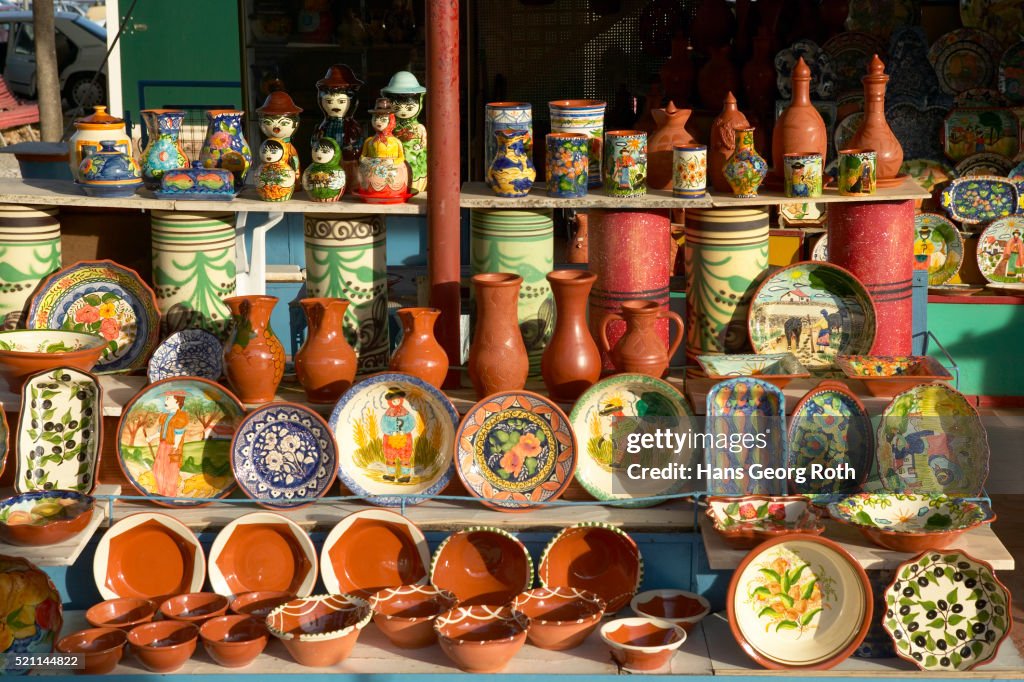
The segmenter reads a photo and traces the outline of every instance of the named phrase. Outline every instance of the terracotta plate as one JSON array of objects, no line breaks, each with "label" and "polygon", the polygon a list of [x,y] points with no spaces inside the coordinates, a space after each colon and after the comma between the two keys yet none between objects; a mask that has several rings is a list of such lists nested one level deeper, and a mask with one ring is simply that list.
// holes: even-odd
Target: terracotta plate
[{"label": "terracotta plate", "polygon": [[502,530],[491,527],[471,527],[454,533],[444,540],[435,552],[431,562],[430,583],[455,594],[460,604],[465,606],[482,604],[503,605],[508,603],[519,594],[533,586],[534,570],[532,560],[524,545],[517,538]]},{"label": "terracotta plate", "polygon": [[150,382],[181,376],[195,376],[217,381],[223,373],[223,344],[214,334],[202,329],[184,329],[168,336],[155,350],[149,360],[147,372]]},{"label": "terracotta plate", "polygon": [[418,527],[404,516],[387,510],[363,510],[349,515],[334,527],[325,540],[321,555],[321,574],[326,588],[331,594],[344,593],[367,596],[381,589],[427,582],[430,557],[426,538]]},{"label": "terracotta plate", "polygon": [[254,512],[234,520],[218,533],[210,550],[209,561],[209,576],[211,586],[216,593],[232,596],[255,591],[285,591],[300,597],[309,596],[315,584],[318,568],[316,551],[307,533],[293,521],[279,514],[268,512]]},{"label": "terracotta plate", "polygon": [[1024,282],[1024,218],[1017,216],[1011,216],[994,221],[985,228],[978,239],[976,251],[976,255],[979,269],[986,280],[993,283],[1011,283],[1015,284]]},{"label": "terracotta plate", "polygon": [[[958,274],[963,259],[964,245],[963,238],[955,225],[943,216],[930,213],[920,213],[915,216],[915,230],[914,257],[918,265],[928,269],[928,286],[938,286],[946,283]],[[1022,262],[1022,271],[1024,271],[1024,262]]]},{"label": "terracotta plate", "polygon": [[554,537],[543,551],[538,570],[539,583],[545,587],[563,587],[594,592],[607,603],[606,614],[613,614],[628,605],[637,592],[643,577],[643,560],[639,548],[629,535],[615,527],[603,523],[589,522],[575,525],[563,530]]}]

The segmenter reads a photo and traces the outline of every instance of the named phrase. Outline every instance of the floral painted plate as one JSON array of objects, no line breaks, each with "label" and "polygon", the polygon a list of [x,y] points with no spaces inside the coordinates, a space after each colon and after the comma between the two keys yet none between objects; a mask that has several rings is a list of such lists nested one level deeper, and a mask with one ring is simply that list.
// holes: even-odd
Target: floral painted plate
[{"label": "floral painted plate", "polygon": [[125,406],[118,427],[116,445],[121,468],[130,483],[140,494],[154,498],[154,502],[167,506],[197,506],[228,495],[236,484],[231,465],[231,440],[245,412],[240,401],[226,389],[211,381],[193,377],[162,380],[145,387]]},{"label": "floral painted plate", "polygon": [[[60,367],[32,375],[22,387],[22,410],[19,416],[16,464],[15,488],[20,492],[43,490],[71,490],[82,493],[90,492],[94,488],[102,440],[102,391],[96,378],[91,374],[72,368]],[[6,441],[7,428],[5,420],[3,432]]]},{"label": "floral painted plate", "polygon": [[564,529],[552,538],[542,553],[537,573],[540,586],[550,588],[564,588],[594,592],[607,604],[605,615],[613,614],[627,606],[636,594],[643,579],[644,569],[643,557],[637,544],[627,533],[616,527],[598,522],[584,522]]},{"label": "floral painted plate", "polygon": [[897,395],[883,412],[876,436],[877,469],[882,485],[889,491],[947,495],[955,497],[976,497],[981,495],[989,470],[990,453],[986,430],[978,413],[964,395],[944,383],[931,383],[916,386]]},{"label": "floral painted plate", "polygon": [[874,304],[868,292],[853,274],[835,265],[813,261],[805,261],[784,267],[768,277],[755,292],[748,314],[748,328],[754,351],[759,353],[792,352],[810,371],[830,369],[837,354],[868,354],[874,342],[876,327]]},{"label": "floral painted plate", "polygon": [[883,625],[893,639],[897,655],[927,671],[963,672],[992,661],[1009,633],[1012,623],[1010,593],[998,579],[989,564],[960,551],[939,551],[928,550],[897,568],[895,579],[885,592],[885,611]]},{"label": "floral painted plate", "polygon": [[946,283],[958,274],[963,259],[964,245],[962,236],[956,226],[943,216],[931,213],[920,213],[915,216],[915,232],[914,253],[915,261],[927,268],[929,286],[938,286]]},{"label": "floral painted plate", "polygon": [[1006,49],[1000,61],[998,77],[998,83],[999,91],[1015,105],[1024,104],[1024,40],[1015,43]]},{"label": "floral painted plate", "polygon": [[760,378],[783,389],[794,378],[809,378],[810,374],[807,370],[792,353],[750,354],[736,354],[698,355],[697,361],[707,377],[715,381],[719,381],[735,377],[750,376]]},{"label": "floral painted plate", "polygon": [[998,59],[1002,52],[1002,48],[992,35],[975,29],[961,28],[947,33],[934,42],[929,50],[928,56],[944,92],[955,95],[968,89],[995,86],[996,82]]},{"label": "floral painted plate", "polygon": [[774,60],[777,77],[777,87],[782,98],[787,99],[792,96],[792,87],[791,83],[792,73],[801,56],[811,71],[810,91],[812,98],[831,100],[835,93],[835,77],[830,56],[811,40],[798,40],[789,47],[777,53]]},{"label": "floral painted plate", "polygon": [[135,271],[108,260],[83,261],[55,273],[41,283],[30,303],[27,326],[32,329],[57,329],[98,334],[107,340],[107,348],[94,368],[97,373],[127,371],[143,368],[159,341],[160,318],[155,295]]},{"label": "floral painted plate", "polygon": [[941,199],[942,205],[953,220],[968,224],[996,221],[1013,215],[1019,211],[1020,194],[1016,184],[1004,177],[994,176],[974,176],[959,178],[953,181],[943,190]]},{"label": "floral painted plate", "polygon": [[891,397],[918,384],[936,381],[952,381],[953,377],[938,360],[930,356],[897,356],[864,355],[860,356],[839,356],[835,362],[846,378],[861,381],[873,397]]},{"label": "floral painted plate", "polygon": [[766,540],[783,535],[798,533],[821,535],[825,529],[818,512],[812,507],[808,498],[802,495],[788,496],[773,496],[752,495],[748,496],[711,496],[707,498],[708,507],[705,514],[712,522],[714,530],[719,533],[727,545],[735,549],[751,549]]},{"label": "floral painted plate", "polygon": [[63,626],[62,597],[48,576],[34,564],[21,557],[0,555],[0,594],[5,595],[0,605],[0,622],[4,623],[3,637],[0,641],[0,660],[0,672],[2,676],[27,673],[25,667],[14,668],[15,657],[6,654],[22,654],[44,656],[53,652]]},{"label": "floral painted plate", "polygon": [[276,403],[258,408],[246,414],[236,430],[231,445],[231,467],[236,481],[245,494],[268,509],[293,509],[310,503],[326,494],[335,480],[338,467],[338,453],[330,428],[320,415],[301,405],[285,403]]},{"label": "floral painted plate", "polygon": [[786,449],[785,410],[785,397],[781,390],[767,381],[750,377],[740,377],[716,383],[708,392],[706,406],[706,431],[714,440],[714,444],[704,444],[704,459],[709,472],[706,487],[711,494],[728,495],[752,494],[783,495],[787,487],[785,479],[752,477],[753,469],[773,469],[782,466]]},{"label": "floral painted plate", "polygon": [[438,547],[432,558],[430,566],[430,583],[455,595],[461,605],[507,604],[520,593],[531,588],[534,581],[534,566],[529,552],[520,540],[506,531],[493,527],[475,526],[451,533]]},{"label": "floral painted plate", "polygon": [[173,377],[192,376],[218,381],[223,373],[223,344],[214,334],[202,329],[185,329],[169,335],[155,350],[148,363],[148,376],[150,383]]},{"label": "floral painted plate", "polygon": [[209,578],[212,589],[218,594],[236,596],[247,592],[264,591],[287,592],[298,597],[305,597],[311,594],[318,576],[318,561],[315,548],[309,536],[297,523],[280,514],[260,511],[247,514],[230,522],[216,536],[209,552]]},{"label": "floral painted plate", "polygon": [[774,538],[759,545],[744,558],[732,576],[726,601],[729,623],[736,640],[750,657],[763,666],[772,669],[829,669],[848,658],[865,638],[872,622],[872,595],[868,576],[858,562],[838,544],[822,537],[800,535]]},{"label": "floral painted plate", "polygon": [[986,280],[993,283],[1024,283],[1024,217],[1013,216],[995,220],[983,230],[977,242],[976,255],[979,269]]},{"label": "floral painted plate", "polygon": [[954,173],[958,178],[975,177],[979,176],[986,177],[990,176],[1003,177],[1008,175],[1011,169],[1012,161],[998,154],[984,152],[971,155],[955,165]]},{"label": "floral painted plate", "polygon": [[[575,478],[595,498],[602,501],[615,501],[616,505],[626,507],[642,507],[657,504],[663,500],[648,498],[679,493],[685,482],[677,480],[633,480],[626,474],[630,459],[625,452],[625,436],[634,432],[653,432],[659,428],[682,429],[684,420],[689,420],[693,428],[698,427],[687,399],[674,386],[663,380],[640,374],[618,374],[599,381],[581,395],[570,414],[571,426],[578,440],[579,452]],[[677,455],[674,449],[648,451],[655,466],[676,462],[690,464],[697,450],[687,449]]]},{"label": "floral painted plate", "polygon": [[503,511],[521,511],[558,498],[571,482],[576,469],[577,443],[569,419],[555,403],[537,394],[525,391],[508,391],[491,395],[470,408],[460,424],[456,437],[456,465],[459,476],[470,493],[482,499],[485,505]]}]

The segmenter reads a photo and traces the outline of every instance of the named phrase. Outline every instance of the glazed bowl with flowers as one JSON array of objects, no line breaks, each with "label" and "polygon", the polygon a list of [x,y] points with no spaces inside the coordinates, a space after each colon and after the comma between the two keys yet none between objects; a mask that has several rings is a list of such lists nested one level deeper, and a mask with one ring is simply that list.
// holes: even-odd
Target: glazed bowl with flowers
[{"label": "glazed bowl with flowers", "polygon": [[26,492],[0,501],[0,541],[13,545],[30,546],[53,545],[69,539],[84,530],[92,519],[95,501],[93,497],[73,491],[54,490]]},{"label": "glazed bowl with flowers", "polygon": [[919,384],[937,381],[952,381],[953,377],[936,359],[930,356],[841,355],[836,357],[835,364],[847,378],[861,381],[872,396],[881,397],[892,397]]},{"label": "glazed bowl with flowers", "polygon": [[370,607],[373,613],[372,620],[386,637],[397,647],[408,649],[423,648],[437,642],[436,634],[433,627],[435,618],[458,605],[454,594],[446,590],[431,585],[413,584],[380,590],[372,595],[369,600]]},{"label": "glazed bowl with flowers", "polygon": [[99,675],[108,674],[113,671],[117,664],[121,660],[128,637],[126,632],[117,628],[90,628],[69,635],[59,640],[55,648],[57,652],[65,654],[81,654],[83,658],[84,668],[79,671],[83,674]]},{"label": "glazed bowl with flowers", "polygon": [[295,661],[301,665],[312,667],[330,667],[344,660],[351,652],[361,632],[373,617],[367,600],[348,594],[328,595],[324,594],[295,599],[276,608],[265,619],[266,626],[271,634],[281,640]]},{"label": "glazed bowl with flowers", "polygon": [[137,625],[128,634],[128,640],[132,650],[138,660],[149,670],[156,673],[169,673],[178,670],[191,658],[195,651],[198,637],[198,629],[194,624],[171,620],[163,620]]},{"label": "glazed bowl with flowers", "polygon": [[199,634],[206,652],[215,662],[224,667],[234,668],[248,666],[265,648],[268,641],[267,629],[262,621],[247,615],[226,615],[209,619],[200,627]]},{"label": "glazed bowl with flowers", "polygon": [[109,627],[121,629],[127,632],[138,625],[152,621],[157,611],[157,604],[149,599],[126,597],[106,600],[91,607],[85,612],[86,621],[95,628],[105,628]]},{"label": "glazed bowl with flowers", "polygon": [[710,612],[710,604],[707,599],[693,592],[671,589],[657,589],[643,592],[635,596],[630,603],[631,610],[638,616],[665,621],[681,627],[688,633]]},{"label": "glazed bowl with flowers", "polygon": [[184,622],[190,622],[199,626],[205,621],[225,614],[229,604],[228,598],[222,595],[210,592],[196,592],[177,595],[167,599],[160,604],[159,612],[164,618]]},{"label": "glazed bowl with flowers", "polygon": [[501,672],[526,642],[529,623],[527,617],[507,606],[472,605],[454,608],[439,616],[433,623],[441,649],[458,668],[465,672],[481,674]]},{"label": "glazed bowl with flowers", "polygon": [[100,335],[88,333],[46,329],[48,330],[18,330],[0,331],[0,375],[7,383],[11,391],[19,392],[26,379],[33,374],[61,367],[69,367],[89,372],[99,360],[108,342]]},{"label": "glazed bowl with flowers", "polygon": [[667,666],[675,653],[687,639],[687,633],[683,628],[669,622],[640,617],[632,617],[613,620],[603,625],[600,630],[600,636],[616,662],[628,672],[647,672],[659,670]]},{"label": "glazed bowl with flowers", "polygon": [[549,650],[565,650],[577,647],[596,629],[605,612],[606,604],[597,594],[589,591],[565,587],[548,588],[543,587],[522,592],[512,602],[512,609],[523,614],[529,619],[528,641],[536,647]]},{"label": "glazed bowl with flowers", "polygon": [[830,516],[836,522],[857,528],[864,537],[878,546],[900,552],[919,553],[929,549],[942,549],[948,547],[963,533],[995,520],[995,515],[988,504],[940,495],[897,493],[863,493],[848,496],[827,506]]},{"label": "glazed bowl with flowers", "polygon": [[782,496],[748,495],[744,496],[712,496],[707,499],[708,508],[705,513],[712,523],[714,528],[729,547],[736,549],[749,549],[768,539],[789,534],[802,534],[819,535],[824,532],[824,526],[818,512],[805,496]]}]

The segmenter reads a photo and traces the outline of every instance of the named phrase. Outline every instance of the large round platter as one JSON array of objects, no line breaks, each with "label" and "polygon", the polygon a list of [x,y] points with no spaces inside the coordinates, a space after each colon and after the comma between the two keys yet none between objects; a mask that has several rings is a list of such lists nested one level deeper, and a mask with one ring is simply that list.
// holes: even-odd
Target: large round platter
[{"label": "large round platter", "polygon": [[531,588],[535,577],[532,559],[524,544],[511,534],[498,528],[478,526],[458,531],[448,536],[436,550],[431,560],[430,583],[436,587],[447,590],[456,596],[461,606],[506,604],[520,593]]},{"label": "large round platter", "polygon": [[221,342],[214,334],[202,329],[184,329],[170,335],[156,348],[148,362],[147,374],[151,383],[167,378],[185,376],[195,376],[215,381],[219,380],[223,372],[223,347]]},{"label": "large round platter", "polygon": [[876,313],[870,294],[853,274],[835,265],[813,261],[804,261],[787,266],[775,272],[762,283],[753,297],[748,314],[748,329],[755,353],[793,352],[807,369],[827,370],[832,367],[836,355],[868,354],[874,342],[876,327]]},{"label": "large round platter", "polygon": [[349,489],[374,504],[385,506],[399,506],[419,503],[441,492],[452,478],[454,467],[453,456],[458,414],[446,396],[433,386],[413,376],[401,373],[381,373],[369,377],[357,383],[340,398],[331,415],[329,424],[339,448],[339,476]]},{"label": "large round platter", "polygon": [[0,606],[0,622],[4,622],[3,638],[0,642],[0,676],[10,679],[7,675],[25,674],[28,670],[23,666],[15,667],[16,657],[12,654],[23,654],[34,657],[51,655],[58,640],[63,626],[62,597],[47,574],[25,558],[14,556],[0,555],[0,594],[4,594]]},{"label": "large round platter", "polygon": [[537,394],[525,391],[508,391],[489,396],[469,409],[459,426],[456,438],[456,468],[469,493],[482,499],[484,505],[503,511],[520,511],[557,499],[572,481],[577,461],[577,442],[568,418],[555,403]]},{"label": "large round platter", "polygon": [[[915,216],[915,232],[914,253],[915,259],[924,263],[927,269],[929,286],[940,286],[952,279],[958,274],[963,259],[964,245],[962,236],[956,226],[943,216],[932,213],[921,213]],[[1021,252],[1021,266],[1024,273],[1024,246]]]},{"label": "large round platter", "polygon": [[940,551],[928,550],[897,568],[894,580],[885,593],[885,611],[882,624],[894,641],[897,655],[928,671],[963,672],[992,661],[1011,627],[1012,617],[1010,593],[998,580],[989,564],[955,550]]},{"label": "large round platter", "polygon": [[[146,386],[126,405],[118,425],[116,446],[122,471],[138,492],[165,506],[196,506],[227,495],[236,486],[231,467],[231,439],[245,412],[240,401],[222,386],[201,378],[171,378]],[[175,500],[163,498],[189,498]]]},{"label": "large round platter", "polygon": [[983,230],[977,242],[976,255],[979,269],[986,280],[993,283],[1024,283],[1024,217],[1012,216],[993,221]]},{"label": "large round platter", "polygon": [[538,578],[541,586],[551,588],[567,588],[594,592],[607,603],[606,614],[612,614],[627,606],[636,594],[643,579],[644,566],[642,556],[636,542],[621,529],[600,522],[585,522],[564,529],[551,539],[543,551],[538,569]]},{"label": "large round platter", "polygon": [[933,43],[929,50],[928,57],[938,77],[940,85],[944,92],[954,95],[971,88],[990,87],[996,85],[997,67],[998,59],[1002,52],[1001,46],[990,34],[975,29],[961,28],[945,34]]},{"label": "large round platter", "polygon": [[192,531],[180,521],[162,513],[144,512],[131,515],[119,521],[104,533],[98,544],[93,562],[93,574],[96,586],[104,599],[124,597],[149,599],[157,601],[170,596],[201,590],[206,574],[206,560],[198,540]]},{"label": "large round platter", "polygon": [[155,295],[135,271],[108,260],[96,261],[83,261],[55,273],[42,282],[31,300],[27,324],[28,328],[63,330],[99,334],[107,340],[107,347],[95,367],[97,373],[135,370],[144,367],[159,340],[159,314]]},{"label": "large round platter", "polygon": [[872,592],[866,571],[840,546],[824,537],[802,536],[778,537],[760,544],[747,555],[733,574],[726,599],[728,618],[734,637],[748,655],[764,667],[772,669],[828,669],[848,658],[864,639],[872,622]]},{"label": "large round platter", "polygon": [[315,548],[308,534],[297,524],[284,516],[270,512],[254,512],[238,518],[228,524],[216,536],[209,554],[209,578],[212,589],[219,594],[234,596],[247,592],[260,591],[287,592],[304,598],[312,592],[318,573],[318,562]]},{"label": "large round platter", "polygon": [[244,416],[235,433],[231,445],[231,468],[238,485],[246,495],[270,509],[288,509],[303,506],[326,494],[336,478],[338,463],[338,453],[330,427],[317,413],[301,405],[285,403],[276,403],[255,409]]}]

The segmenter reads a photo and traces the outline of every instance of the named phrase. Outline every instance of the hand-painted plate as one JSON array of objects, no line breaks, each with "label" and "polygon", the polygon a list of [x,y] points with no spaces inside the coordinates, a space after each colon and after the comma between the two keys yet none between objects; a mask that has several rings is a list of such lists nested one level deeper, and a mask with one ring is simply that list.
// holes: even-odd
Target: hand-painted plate
[{"label": "hand-painted plate", "polygon": [[1015,105],[1024,104],[1024,39],[1008,47],[1002,56],[999,67],[998,80],[999,91]]},{"label": "hand-painted plate", "polygon": [[41,283],[30,304],[27,326],[34,329],[57,329],[98,334],[107,339],[108,345],[95,368],[96,373],[126,371],[142,368],[159,341],[159,315],[155,295],[135,271],[108,260],[83,261],[55,273]]},{"label": "hand-painted plate", "polygon": [[787,266],[775,272],[762,283],[754,295],[748,314],[748,327],[753,348],[758,353],[793,352],[810,371],[830,369],[836,356],[840,354],[867,354],[873,345],[876,329],[876,316],[873,302],[868,292],[856,277],[844,269],[831,264],[812,261],[805,261]]},{"label": "hand-painted plate", "polygon": [[830,57],[812,40],[798,40],[789,47],[777,53],[774,60],[777,77],[777,87],[782,98],[787,99],[792,95],[791,79],[793,70],[797,64],[801,56],[811,71],[810,93],[813,99],[831,100],[835,93],[835,76]]},{"label": "hand-painted plate", "polygon": [[874,54],[883,55],[884,49],[880,41],[870,34],[850,31],[837,34],[828,39],[822,46],[822,50],[829,56],[835,76],[837,94],[855,92],[862,93],[862,78],[866,73],[868,64]]},{"label": "hand-painted plate", "polygon": [[992,661],[1012,627],[1012,615],[1010,593],[998,579],[989,564],[957,550],[936,551],[928,550],[897,568],[895,579],[885,593],[885,610],[883,625],[893,639],[897,655],[927,671],[964,672]]},{"label": "hand-painted plate", "polygon": [[638,591],[643,580],[644,564],[640,550],[633,538],[619,528],[599,522],[585,522],[565,528],[552,538],[543,551],[538,569],[538,580],[542,587],[575,589],[593,592],[607,603],[606,614],[613,614],[627,606]]},{"label": "hand-painted plate", "polygon": [[938,286],[946,283],[958,274],[963,258],[964,245],[962,236],[956,226],[943,216],[931,213],[920,213],[915,216],[915,231],[914,254],[915,260],[919,265],[927,268],[929,286]]},{"label": "hand-painted plate", "polygon": [[751,468],[774,468],[783,466],[786,449],[785,398],[781,390],[767,381],[750,377],[740,377],[715,384],[708,392],[706,406],[706,431],[713,439],[713,443],[705,443],[704,458],[709,471],[706,487],[711,494],[728,495],[752,494],[773,495],[786,494],[787,482],[776,478],[752,478]]},{"label": "hand-painted plate", "polygon": [[1021,152],[1021,123],[1012,109],[996,107],[980,107],[978,108],[958,108],[950,111],[945,118],[942,137],[946,156],[955,163],[979,153],[994,154],[1011,160]]},{"label": "hand-painted plate", "polygon": [[949,181],[954,177],[952,168],[943,161],[937,161],[925,158],[910,158],[909,160],[905,159],[900,168],[900,174],[907,174],[927,192],[932,192],[936,186]]},{"label": "hand-painted plate", "polygon": [[767,539],[789,534],[801,534],[822,535],[825,530],[820,513],[813,504],[809,495],[797,495],[779,496],[757,495],[735,496],[708,496],[705,516],[713,523],[713,528],[727,545],[734,549],[751,549]]},{"label": "hand-painted plate", "polygon": [[257,591],[287,592],[302,598],[311,595],[318,573],[318,562],[315,547],[308,535],[298,524],[282,515],[271,512],[254,512],[238,518],[226,525],[217,535],[210,549],[208,565],[210,584],[215,593],[231,596]]},{"label": "hand-painted plate", "polygon": [[979,269],[987,281],[994,283],[1024,283],[1024,217],[1013,216],[999,219],[988,225],[983,231],[978,239],[976,253]]},{"label": "hand-painted plate", "polygon": [[955,179],[943,190],[941,199],[942,205],[953,220],[968,224],[994,221],[1011,216],[1018,212],[1019,194],[1017,186],[1011,181],[1003,177],[993,176],[976,176]]},{"label": "hand-painted plate", "polygon": [[851,31],[861,31],[885,39],[897,28],[903,26],[916,26],[920,20],[920,0],[850,0],[848,16],[846,23],[847,29]]},{"label": "hand-painted plate", "polygon": [[321,554],[321,575],[328,592],[332,594],[346,593],[364,596],[385,588],[427,583],[429,575],[430,555],[426,538],[416,524],[398,513],[381,509],[369,509],[350,514],[333,527],[324,542]]},{"label": "hand-painted plate", "polygon": [[959,178],[965,178],[971,176],[1008,176],[1013,162],[1000,155],[985,152],[971,155],[955,165],[954,174]]},{"label": "hand-painted plate", "polygon": [[[102,391],[96,378],[90,374],[73,368],[59,367],[32,375],[22,387],[22,409],[19,416],[16,458],[17,464],[15,487],[19,492],[42,490],[71,490],[87,494],[94,488],[102,440]],[[3,443],[7,441],[6,421],[3,421]]]},{"label": "hand-painted plate", "polygon": [[456,436],[456,466],[459,476],[470,493],[480,498],[486,506],[503,511],[520,511],[557,499],[572,481],[577,462],[577,442],[568,418],[555,403],[537,394],[525,391],[508,391],[489,396],[471,407],[460,424]]},{"label": "hand-painted plate", "polygon": [[1022,28],[1022,9],[1020,0],[959,0],[961,23],[966,27],[979,29],[990,34],[1003,46],[1010,45],[1019,39]]},{"label": "hand-painted plate", "polygon": [[[172,378],[151,384],[140,391],[125,407],[118,426],[116,446],[121,467],[132,486],[143,495],[153,497],[155,503],[167,506],[197,506],[229,494],[236,484],[231,468],[231,440],[244,413],[243,406],[236,397],[220,385],[201,378]],[[160,498],[188,498],[174,500]]]},{"label": "hand-painted plate", "polygon": [[1002,48],[992,35],[975,29],[961,28],[950,32],[942,36],[931,45],[928,56],[944,92],[955,95],[968,89],[983,87],[995,87],[998,59],[1002,52]]},{"label": "hand-painted plate", "polygon": [[906,492],[948,495],[952,497],[975,497],[981,495],[989,470],[990,453],[986,430],[978,413],[964,395],[944,383],[920,384],[897,395],[884,410],[877,431],[877,469],[882,485],[891,492]]},{"label": "hand-painted plate", "polygon": [[697,361],[707,377],[713,380],[718,381],[734,377],[758,377],[783,389],[794,378],[809,378],[810,374],[793,354],[788,352],[771,354],[721,354],[697,356]]},{"label": "hand-painted plate", "polygon": [[0,647],[0,661],[0,677],[11,680],[10,676],[28,673],[25,666],[15,667],[16,659],[14,654],[23,654],[29,656],[50,656],[53,652],[63,626],[62,597],[46,573],[25,558],[0,555],[0,591],[4,596],[0,606],[0,619],[5,625]]},{"label": "hand-painted plate", "polygon": [[828,252],[828,235],[827,232],[819,237],[811,251],[811,260],[819,262],[828,262],[829,255]]},{"label": "hand-painted plate", "polygon": [[185,329],[169,335],[156,349],[148,362],[148,377],[151,382],[173,377],[192,376],[218,381],[223,373],[223,346],[220,340],[210,332],[200,329]]},{"label": "hand-painted plate", "polygon": [[335,480],[338,467],[338,453],[330,428],[320,415],[301,405],[285,403],[276,403],[257,408],[245,415],[234,435],[231,446],[231,467],[236,481],[245,494],[268,509],[293,509],[310,503],[326,494]]},{"label": "hand-painted plate", "polygon": [[369,502],[383,506],[399,506],[419,503],[443,491],[454,473],[455,430],[458,424],[458,414],[449,399],[433,386],[413,376],[401,373],[380,373],[359,382],[343,395],[334,408],[329,423],[339,448],[339,477],[353,493],[366,497]]},{"label": "hand-painted plate", "polygon": [[[579,452],[575,478],[596,500],[615,501],[617,506],[630,507],[652,506],[662,501],[647,498],[678,493],[684,488],[684,482],[676,480],[632,480],[626,471],[633,457],[625,452],[625,436],[634,432],[653,432],[659,428],[679,428],[688,420],[696,428],[696,421],[685,397],[668,382],[642,374],[618,374],[599,381],[582,394],[571,411],[570,422],[578,441]],[[673,462],[690,463],[696,450],[688,449],[677,455],[674,449],[655,450],[648,454],[656,464],[664,465]]]},{"label": "hand-painted plate", "polygon": [[531,556],[521,541],[506,531],[494,527],[476,526],[458,531],[448,536],[436,550],[431,560],[430,583],[436,587],[447,590],[455,595],[461,605],[483,605],[507,604],[521,592],[530,589],[534,581],[534,569]]}]

